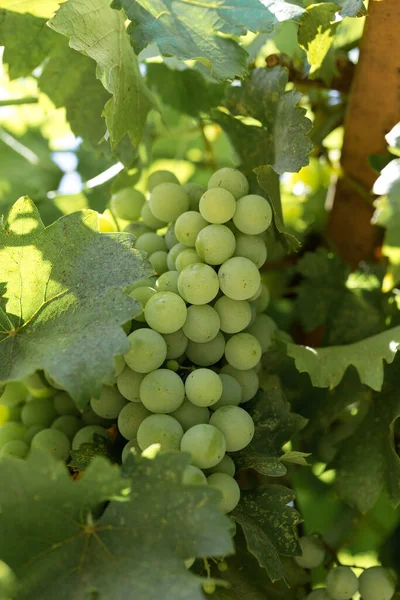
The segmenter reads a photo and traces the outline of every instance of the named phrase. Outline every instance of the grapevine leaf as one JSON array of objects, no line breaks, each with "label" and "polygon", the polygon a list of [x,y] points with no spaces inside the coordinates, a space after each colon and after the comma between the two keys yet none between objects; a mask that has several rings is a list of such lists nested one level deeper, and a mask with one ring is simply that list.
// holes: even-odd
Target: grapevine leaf
[{"label": "grapevine leaf", "polygon": [[[0,555],[16,572],[20,579],[22,589],[21,598],[51,600],[55,598],[84,600],[89,592],[99,600],[115,597],[133,597],[138,600],[161,597],[167,600],[202,600],[201,579],[186,569],[183,560],[191,556],[224,555],[232,552],[229,520],[218,510],[219,493],[204,486],[185,486],[181,484],[182,473],[188,461],[186,455],[170,454],[153,458],[131,457],[121,478],[120,470],[101,458],[96,458],[78,481],[72,481],[63,465],[46,456],[30,457],[27,462],[7,459],[0,463],[1,479],[8,482],[0,493],[0,532]],[[101,517],[96,521],[92,515],[99,512],[98,505],[105,500],[111,500]]]},{"label": "grapevine leaf", "polygon": [[339,384],[346,370],[352,365],[357,369],[361,383],[368,385],[374,390],[378,391],[382,389],[384,372],[383,367],[383,362],[392,363],[400,344],[400,326],[398,326],[353,344],[320,348],[312,348],[307,346],[288,344],[288,355],[294,359],[296,367],[300,373],[307,372],[311,379],[313,385],[317,387],[327,387],[332,388]]},{"label": "grapevine leaf", "polygon": [[382,392],[374,398],[370,405],[368,413],[356,430],[342,445],[332,465],[336,470],[335,486],[338,492],[350,504],[356,507],[361,512],[366,514],[379,499],[383,486],[387,488],[391,502],[396,508],[400,503],[400,459],[396,452],[394,444],[393,428],[394,422],[400,415],[400,399],[398,369],[399,365],[397,360],[385,377],[385,384]]},{"label": "grapevine leaf", "polygon": [[[311,130],[311,122],[305,115],[305,110],[297,105],[302,94],[293,90],[285,91],[288,80],[288,71],[282,67],[254,69],[242,86],[230,88],[226,104],[230,112],[214,111],[214,118],[228,134],[242,159],[244,164],[252,169],[259,165],[271,165],[277,173],[294,172],[299,170],[308,163],[312,145],[306,134]],[[260,124],[246,124],[237,116],[254,118]]]},{"label": "grapevine leaf", "polygon": [[283,219],[280,195],[279,177],[272,167],[268,166],[263,166],[254,169],[259,184],[262,189],[267,195],[272,207],[276,237],[280,240],[287,252],[297,251],[300,247],[300,243],[295,236],[287,231],[284,226]]},{"label": "grapevine leaf", "polygon": [[103,437],[102,435],[94,434],[93,437],[93,442],[84,443],[80,445],[78,450],[71,450],[71,457],[68,466],[79,471],[84,471],[91,463],[95,457],[100,456],[113,462],[112,451],[112,446],[110,440]]},{"label": "grapevine leaf", "polygon": [[289,588],[283,579],[272,583],[265,569],[261,568],[254,556],[248,552],[242,531],[238,528],[235,538],[235,555],[226,559],[227,570],[221,572],[215,567],[213,574],[216,578],[224,581],[228,586],[218,586],[213,595],[214,600],[242,600],[246,598],[253,600],[296,600],[299,587],[307,582],[307,574],[290,559],[281,558],[285,571],[285,578],[288,582]]},{"label": "grapevine leaf", "polygon": [[243,490],[239,504],[232,514],[235,520],[240,524],[243,529],[249,552],[256,557],[261,567],[266,569],[272,581],[276,581],[285,577],[285,573],[280,555],[293,556],[301,554],[296,535],[296,527],[301,521],[300,515],[292,508],[287,505],[294,500],[295,494],[290,490],[282,486],[274,485],[266,485],[253,490]]},{"label": "grapevine leaf", "polygon": [[[75,135],[80,136],[96,147],[106,132],[106,124],[102,115],[104,105],[110,100],[111,96],[96,77],[95,63],[88,57],[70,48],[67,41],[62,36],[56,36],[60,38],[49,59],[46,63],[39,79],[40,89],[50,97],[56,107],[65,107],[67,119]],[[82,89],[86,90],[84,95]]]},{"label": "grapevine leaf", "polygon": [[226,85],[208,81],[200,72],[192,69],[175,70],[162,63],[151,63],[147,65],[147,82],[151,90],[155,90],[159,95],[164,103],[169,104],[178,111],[193,116],[197,116],[202,112],[208,112],[210,108],[221,103],[226,89]]},{"label": "grapevine leaf", "polygon": [[124,23],[124,16],[111,8],[107,0],[92,0],[82,3],[77,0],[71,0],[61,5],[55,16],[48,23],[51,28],[70,39],[70,47],[87,55],[97,62],[97,76],[112,97],[104,106],[104,114],[113,149],[127,133],[134,144],[140,141],[148,110],[154,106],[153,98],[140,74],[138,62],[129,42]]},{"label": "grapevine leaf", "polygon": [[3,62],[9,65],[8,72],[10,79],[15,79],[19,77],[24,77],[30,74],[34,68],[41,64],[50,52],[54,43],[59,36],[49,29],[46,25],[45,19],[40,19],[30,14],[20,14],[6,10],[0,10],[0,36],[1,42],[5,47],[3,58]]},{"label": "grapevine leaf", "polygon": [[135,52],[139,53],[149,44],[156,43],[162,55],[176,57],[183,60],[197,59],[207,66],[214,77],[220,80],[232,80],[236,77],[243,77],[247,70],[246,53],[234,40],[222,36],[218,33],[238,35],[244,34],[247,29],[256,32],[269,32],[278,21],[298,18],[304,11],[299,0],[265,0],[261,3],[257,0],[221,0],[217,5],[209,0],[202,3],[194,3],[189,0],[174,1],[170,0],[137,0],[116,0],[115,6],[122,7],[132,22],[128,29]]},{"label": "grapevine leaf", "polygon": [[4,9],[22,14],[30,13],[34,16],[46,19],[52,17],[55,11],[59,8],[60,0],[0,0],[0,9]]},{"label": "grapevine leaf", "polygon": [[358,17],[365,16],[367,12],[365,5],[364,0],[336,0],[337,4],[340,5],[341,9],[340,14],[344,17],[348,16],[349,17]]},{"label": "grapevine leaf", "polygon": [[291,412],[289,404],[284,396],[280,387],[276,383],[272,383],[270,387],[259,391],[255,399],[245,406],[255,422],[255,434],[251,443],[243,450],[235,454],[235,463],[238,469],[245,468],[252,468],[260,473],[273,477],[286,475],[287,470],[283,463],[286,455],[282,455],[282,447],[293,435],[304,427],[307,419]]},{"label": "grapevine leaf", "polygon": [[0,268],[6,291],[0,300],[1,354],[0,381],[19,380],[42,368],[66,389],[83,408],[91,397],[99,394],[103,383],[109,381],[113,377],[114,355],[125,353],[129,348],[129,342],[120,326],[138,313],[139,305],[121,291],[132,282],[153,272],[140,253],[131,249],[133,237],[128,234],[98,234],[97,229],[97,213],[87,210],[67,215],[45,229],[35,206],[26,196],[15,203],[0,232]]},{"label": "grapevine leaf", "polygon": [[0,179],[0,202],[2,214],[21,195],[28,194],[37,202],[44,200],[48,191],[57,189],[62,175],[61,170],[51,160],[48,142],[37,130],[29,129],[24,135],[17,138],[5,129],[0,129],[0,162],[1,166]]},{"label": "grapevine leaf", "polygon": [[302,19],[299,27],[298,38],[299,45],[307,52],[307,59],[310,66],[309,78],[312,79],[318,77],[320,68],[332,44],[338,24],[332,22],[335,14],[338,8],[337,4],[330,2],[323,2],[325,3],[311,5]]}]

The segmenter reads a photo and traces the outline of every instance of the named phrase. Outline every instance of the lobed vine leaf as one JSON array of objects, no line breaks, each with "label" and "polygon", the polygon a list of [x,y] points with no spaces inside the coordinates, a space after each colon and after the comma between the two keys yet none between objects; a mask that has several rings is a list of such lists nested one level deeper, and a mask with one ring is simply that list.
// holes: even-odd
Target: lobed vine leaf
[{"label": "lobed vine leaf", "polygon": [[400,399],[398,370],[399,362],[397,361],[387,370],[384,387],[380,395],[376,394],[370,403],[368,413],[355,430],[353,434],[344,441],[332,465],[336,470],[335,486],[340,496],[344,497],[349,504],[356,507],[362,513],[368,512],[377,502],[385,485],[394,508],[400,504],[400,459],[395,449],[393,428],[395,420],[400,416]]},{"label": "lobed vine leaf", "polygon": [[308,75],[311,80],[319,76],[319,70],[333,42],[338,23],[334,23],[334,16],[338,9],[338,5],[332,2],[323,2],[325,3],[311,5],[301,20],[298,35],[298,40],[300,47],[306,51],[310,70]]},{"label": "lobed vine leaf", "polygon": [[[213,116],[229,136],[243,161],[245,169],[250,170],[260,165],[271,165],[278,174],[298,171],[308,163],[312,145],[307,135],[311,128],[311,122],[305,115],[305,109],[298,106],[301,94],[293,90],[285,91],[288,80],[288,71],[282,67],[254,69],[242,86],[230,88],[225,105],[230,112],[214,111]],[[257,123],[247,123],[243,121],[243,117],[254,119]]]},{"label": "lobed vine leaf", "polygon": [[135,51],[138,55],[145,47],[152,43],[157,44],[162,56],[174,56],[182,60],[196,59],[205,65],[217,80],[232,80],[236,77],[243,77],[247,71],[247,52],[226,35],[243,35],[247,29],[256,32],[269,32],[277,22],[289,19],[296,19],[305,11],[299,0],[237,0],[232,1],[222,0],[216,4],[208,0],[201,3],[194,3],[187,0],[137,0],[116,0],[113,6],[122,7],[132,23],[128,28]]},{"label": "lobed vine leaf", "polygon": [[314,386],[332,388],[338,385],[347,369],[352,365],[357,369],[361,382],[367,385],[376,391],[381,391],[384,375],[384,361],[389,364],[393,362],[400,345],[400,325],[353,344],[320,348],[313,348],[306,346],[291,344],[287,346],[288,355],[294,359],[296,367],[300,373],[308,373]]},{"label": "lobed vine leaf", "polygon": [[[21,585],[21,598],[49,600],[54,598],[84,600],[89,592],[100,600],[112,597],[134,597],[139,600],[160,596],[168,600],[202,600],[201,579],[185,568],[184,559],[192,556],[223,555],[233,552],[228,519],[217,509],[218,493],[203,486],[182,486],[181,481],[183,471],[188,461],[186,455],[170,454],[150,459],[131,456],[123,473],[102,458],[96,458],[78,481],[72,481],[65,467],[47,455],[35,453],[25,461],[6,459],[0,462],[1,478],[9,483],[0,493],[0,532],[0,556],[15,570]],[[107,500],[111,501],[98,519],[99,505]]]},{"label": "lobed vine leaf", "polygon": [[234,518],[242,527],[246,540],[249,552],[256,557],[260,566],[266,569],[273,582],[285,578],[285,572],[280,555],[293,556],[301,554],[296,534],[296,527],[301,521],[300,516],[295,509],[287,505],[294,500],[295,494],[290,490],[280,485],[265,485],[252,490],[242,490],[240,503],[232,514]]},{"label": "lobed vine leaf", "polygon": [[0,234],[0,264],[3,284],[6,289],[0,301],[0,355],[1,359],[0,380],[5,381],[22,379],[37,370],[43,369],[66,389],[82,408],[90,398],[99,394],[102,384],[112,379],[114,367],[114,356],[129,350],[129,343],[121,325],[139,313],[139,305],[123,293],[123,289],[134,281],[151,274],[152,270],[140,253],[131,249],[133,237],[128,234],[99,234],[97,230],[97,213],[88,210],[74,213],[61,218],[45,229],[35,206],[26,196],[15,203],[2,227]]},{"label": "lobed vine leaf", "polygon": [[106,0],[92,0],[82,3],[77,0],[71,0],[61,5],[55,16],[48,23],[51,28],[70,39],[69,43],[71,47],[95,60],[97,64],[97,76],[112,97],[103,108],[113,150],[127,133],[133,144],[137,144],[141,138],[148,111],[155,106],[155,101],[141,76],[137,58],[134,53],[125,30],[124,17],[120,12],[112,9]]},{"label": "lobed vine leaf", "polygon": [[238,469],[247,468],[252,468],[260,473],[273,477],[286,475],[287,469],[283,462],[289,462],[301,458],[282,454],[282,447],[291,437],[305,426],[307,421],[302,416],[292,413],[290,406],[278,384],[271,382],[270,386],[260,390],[255,399],[246,405],[246,409],[251,415],[255,424],[255,434],[251,443],[242,451],[235,453],[235,463]]},{"label": "lobed vine leaf", "polygon": [[30,13],[34,16],[42,18],[48,18],[52,17],[56,10],[59,8],[60,0],[0,0],[0,9],[4,9],[22,14]]}]

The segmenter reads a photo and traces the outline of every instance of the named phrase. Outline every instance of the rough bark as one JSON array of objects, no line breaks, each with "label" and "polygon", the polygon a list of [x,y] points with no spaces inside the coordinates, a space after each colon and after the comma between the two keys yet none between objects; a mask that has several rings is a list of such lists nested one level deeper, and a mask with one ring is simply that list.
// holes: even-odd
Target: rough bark
[{"label": "rough bark", "polygon": [[345,135],[342,156],[343,177],[338,180],[327,231],[328,240],[346,262],[355,267],[362,260],[372,259],[380,242],[382,233],[380,228],[371,225],[371,217],[373,213],[372,196],[367,197],[377,176],[368,164],[368,157],[373,154],[386,152],[386,143],[384,137],[400,119],[400,0],[385,0],[378,2],[371,0],[365,30],[361,44],[359,61],[353,83],[345,124]]}]

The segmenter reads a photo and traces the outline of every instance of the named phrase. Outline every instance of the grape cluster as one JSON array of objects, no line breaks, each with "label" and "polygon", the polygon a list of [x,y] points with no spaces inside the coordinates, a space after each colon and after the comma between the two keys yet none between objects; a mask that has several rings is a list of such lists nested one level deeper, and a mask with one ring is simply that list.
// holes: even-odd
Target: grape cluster
[{"label": "grape cluster", "polygon": [[[391,600],[394,595],[396,586],[394,579],[389,571],[383,567],[377,566],[365,569],[358,578],[350,567],[340,565],[328,571],[326,579],[326,586],[315,589],[307,595],[306,600],[350,600],[359,591],[362,600]],[[312,569],[322,566],[325,556],[325,548],[316,536],[306,536],[299,539],[300,546],[302,551],[302,556],[294,557],[297,564],[303,568]]]},{"label": "grape cluster", "polygon": [[[268,290],[261,280],[260,270],[267,257],[265,233],[272,220],[272,211],[267,199],[250,193],[246,177],[235,169],[226,168],[218,171],[210,178],[207,189],[192,183],[181,186],[172,172],[156,171],[148,178],[149,199],[135,189],[123,189],[111,198],[110,211],[135,236],[134,247],[148,259],[156,273],[153,277],[135,282],[127,292],[143,307],[141,313],[124,326],[131,349],[115,360],[115,381],[103,386],[99,397],[91,399],[90,408],[81,415],[69,395],[51,377],[37,373],[24,382],[8,384],[0,401],[7,413],[7,423],[0,428],[0,453],[24,458],[31,447],[43,448],[64,461],[84,443],[93,442],[94,433],[109,439],[109,428],[116,423],[119,433],[126,441],[121,457],[124,462],[132,449],[139,453],[156,443],[162,450],[183,451],[190,455],[191,463],[184,473],[183,483],[207,485],[221,491],[221,509],[227,513],[234,509],[240,498],[239,486],[234,478],[235,466],[231,454],[240,451],[250,443],[254,434],[254,422],[242,405],[252,399],[258,390],[260,359],[271,343],[272,320],[264,314],[269,300]],[[99,220],[99,231],[112,231],[112,223],[106,213]]]},{"label": "grape cluster", "polygon": [[[262,354],[270,344],[270,319],[263,313],[269,301],[268,289],[262,284],[259,270],[266,260],[267,250],[264,235],[272,220],[272,211],[267,199],[250,193],[247,179],[238,170],[227,168],[218,171],[210,178],[207,189],[192,183],[181,186],[174,175],[167,171],[155,171],[148,180],[149,199],[141,198],[136,190],[119,192],[111,198],[111,211],[118,218],[131,220],[125,229],[136,236],[134,247],[144,253],[158,276],[136,282],[128,293],[144,307],[132,324],[129,336],[130,350],[124,357],[125,365],[117,375],[116,385],[121,397],[129,401],[118,413],[118,430],[128,440],[121,457],[124,461],[131,447],[141,452],[153,444],[159,444],[162,450],[181,450],[191,455],[191,463],[184,475],[184,483],[207,484],[222,492],[221,509],[231,512],[239,502],[240,490],[234,478],[235,466],[230,454],[247,447],[254,434],[254,423],[248,412],[239,405],[253,398],[258,388],[258,369]],[[110,402],[92,399],[91,406],[96,413],[105,416]]]}]

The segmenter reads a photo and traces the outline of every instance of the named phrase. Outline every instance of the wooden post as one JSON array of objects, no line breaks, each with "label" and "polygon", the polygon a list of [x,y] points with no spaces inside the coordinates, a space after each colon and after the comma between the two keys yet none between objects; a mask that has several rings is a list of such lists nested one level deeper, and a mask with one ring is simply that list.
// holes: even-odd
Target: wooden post
[{"label": "wooden post", "polygon": [[363,259],[372,259],[375,249],[380,245],[382,230],[370,223],[373,212],[372,199],[367,197],[377,176],[369,166],[368,157],[373,154],[385,152],[387,145],[384,137],[400,119],[400,0],[385,0],[378,2],[371,0],[369,4],[369,13],[360,49],[360,55],[352,88],[345,124],[345,135],[342,154],[343,177],[337,183],[334,199],[327,230],[328,241],[344,260],[354,267]]}]

